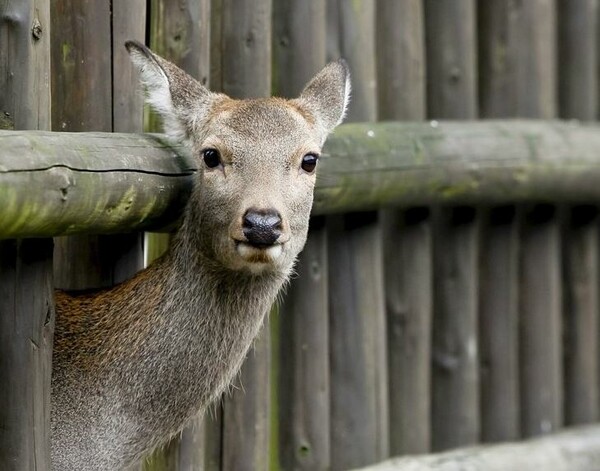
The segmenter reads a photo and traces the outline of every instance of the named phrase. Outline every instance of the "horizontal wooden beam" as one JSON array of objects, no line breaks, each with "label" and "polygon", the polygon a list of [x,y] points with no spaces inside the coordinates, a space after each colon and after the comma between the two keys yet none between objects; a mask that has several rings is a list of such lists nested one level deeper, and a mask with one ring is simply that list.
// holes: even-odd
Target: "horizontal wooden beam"
[{"label": "horizontal wooden beam", "polygon": [[97,133],[65,133],[0,131],[0,238],[52,236],[82,233],[113,233],[162,227],[177,220],[191,190],[191,177],[196,171],[180,149],[170,147],[156,135]]},{"label": "horizontal wooden beam", "polygon": [[597,469],[600,462],[600,425],[593,425],[566,430],[550,435],[521,442],[464,448],[442,453],[427,455],[402,457],[393,459],[354,471],[440,471],[451,470],[494,471],[514,470],[525,471],[589,471]]},{"label": "horizontal wooden beam", "polygon": [[[367,210],[387,206],[414,206],[434,204],[466,204],[491,205],[518,202],[600,202],[600,127],[572,122],[524,121],[479,121],[475,122],[445,122],[350,124],[341,126],[326,144],[317,183],[314,214]],[[49,236],[80,233],[109,233],[162,228],[177,221],[191,188],[196,163],[180,148],[170,146],[158,135],[86,133],[55,133],[28,131],[0,131],[0,238]]]}]

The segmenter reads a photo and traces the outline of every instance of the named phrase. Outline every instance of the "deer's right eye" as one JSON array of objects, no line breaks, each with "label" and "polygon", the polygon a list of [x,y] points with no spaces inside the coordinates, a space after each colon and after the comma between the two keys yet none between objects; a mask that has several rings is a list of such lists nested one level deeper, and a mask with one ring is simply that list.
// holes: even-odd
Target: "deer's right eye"
[{"label": "deer's right eye", "polygon": [[212,149],[205,149],[202,153],[204,161],[207,167],[211,168],[215,168],[221,164],[221,158],[218,150],[210,148]]}]

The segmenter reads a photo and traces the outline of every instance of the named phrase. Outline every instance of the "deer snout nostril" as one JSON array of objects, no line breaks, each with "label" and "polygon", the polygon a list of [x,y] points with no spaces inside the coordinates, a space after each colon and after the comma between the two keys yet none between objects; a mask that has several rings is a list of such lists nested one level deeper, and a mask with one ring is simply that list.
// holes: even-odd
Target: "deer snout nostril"
[{"label": "deer snout nostril", "polygon": [[244,235],[252,245],[261,246],[268,246],[274,244],[281,235],[282,221],[280,214],[276,211],[271,209],[267,210],[250,209],[243,215],[243,224],[242,226]]}]

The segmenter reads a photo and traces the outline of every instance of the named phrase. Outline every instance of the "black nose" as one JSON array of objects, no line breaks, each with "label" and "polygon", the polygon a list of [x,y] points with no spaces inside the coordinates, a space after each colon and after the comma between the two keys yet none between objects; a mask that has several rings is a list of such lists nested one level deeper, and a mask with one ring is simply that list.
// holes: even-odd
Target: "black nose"
[{"label": "black nose", "polygon": [[243,232],[249,243],[256,246],[263,247],[269,246],[275,243],[281,234],[282,222],[280,214],[275,210],[271,209],[263,210],[251,208],[243,215]]}]

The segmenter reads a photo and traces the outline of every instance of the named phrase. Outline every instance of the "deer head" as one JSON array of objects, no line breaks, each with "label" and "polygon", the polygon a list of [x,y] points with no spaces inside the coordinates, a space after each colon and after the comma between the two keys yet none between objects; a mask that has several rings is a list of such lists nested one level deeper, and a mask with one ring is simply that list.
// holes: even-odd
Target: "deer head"
[{"label": "deer head", "polygon": [[259,273],[272,271],[289,272],[306,239],[319,156],[326,137],[343,119],[348,102],[350,87],[348,68],[343,60],[331,63],[315,76],[297,99],[265,98],[236,100],[219,93],[213,93],[173,64],[160,57],[138,42],[130,41],[125,43],[133,62],[138,68],[147,93],[147,101],[162,118],[166,135],[189,146],[199,168],[191,198],[186,209],[184,231],[206,258],[225,268]]}]

